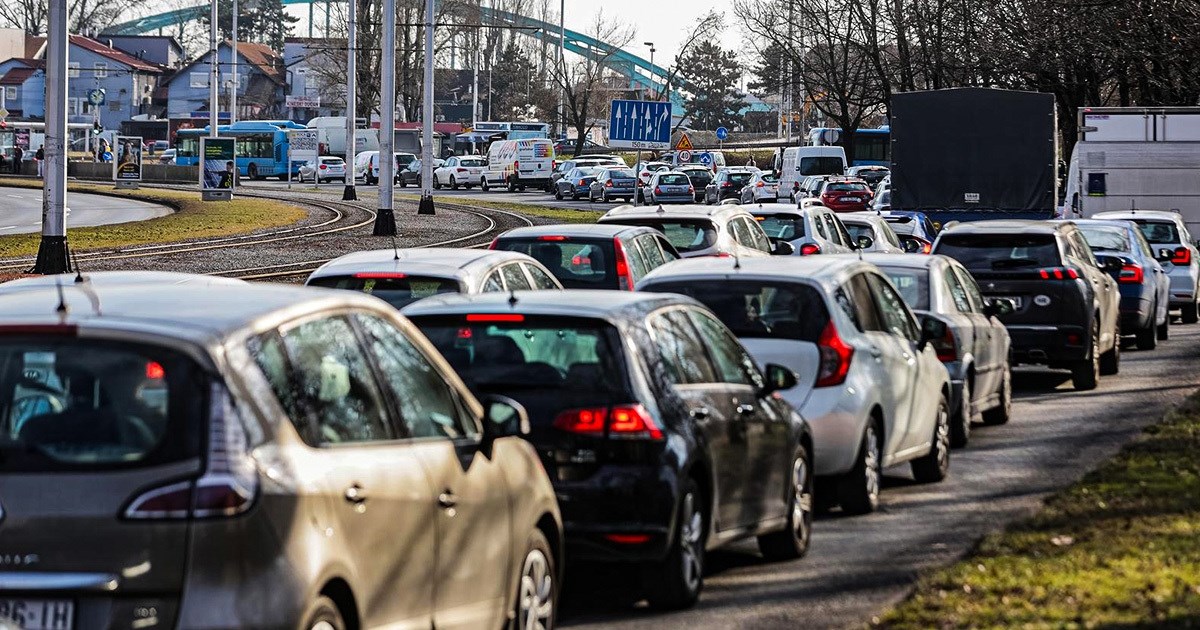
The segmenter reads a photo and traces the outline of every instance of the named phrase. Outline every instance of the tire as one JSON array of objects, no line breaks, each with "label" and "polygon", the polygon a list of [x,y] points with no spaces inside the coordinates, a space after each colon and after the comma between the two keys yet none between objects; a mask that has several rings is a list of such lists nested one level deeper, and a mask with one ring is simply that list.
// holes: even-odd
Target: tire
[{"label": "tire", "polygon": [[441,189],[441,184],[439,179],[435,174],[432,179],[433,181],[433,187],[436,191]]},{"label": "tire", "polygon": [[670,549],[661,563],[646,567],[643,573],[643,587],[648,601],[652,608],[663,610],[678,610],[690,607],[696,602],[703,585],[703,574],[707,518],[705,499],[701,494],[695,481],[689,478],[683,485],[675,534]]},{"label": "tire", "polygon": [[451,190],[456,190],[460,187],[459,186],[454,176],[451,176],[450,181],[450,186]]},{"label": "tire", "polygon": [[368,175],[364,177],[365,185],[372,186],[376,185],[377,181],[374,177]]},{"label": "tire", "polygon": [[1164,341],[1169,339],[1170,319],[1169,312],[1162,324],[1156,327],[1156,334],[1159,341]]},{"label": "tire", "polygon": [[1150,314],[1149,321],[1144,329],[1138,331],[1136,340],[1138,350],[1153,350],[1157,347],[1158,337],[1158,328],[1156,324],[1158,306],[1156,302],[1152,307]]},{"label": "tire", "polygon": [[962,448],[968,444],[971,430],[971,425],[973,418],[971,397],[972,395],[970,378],[963,380],[960,398],[960,405],[951,418],[950,445],[953,448]]},{"label": "tire", "polygon": [[882,436],[878,421],[872,417],[865,431],[856,461],[852,469],[841,478],[837,485],[838,502],[846,513],[858,515],[872,512],[877,509],[882,481]]},{"label": "tire", "polygon": [[326,596],[320,596],[308,609],[303,617],[305,621],[302,627],[305,630],[346,630],[346,625],[340,611],[332,599]]},{"label": "tire", "polygon": [[558,575],[553,554],[545,535],[539,530],[535,529],[530,535],[525,556],[518,575],[518,588],[514,604],[512,629],[541,628],[549,630],[555,627],[559,590]]},{"label": "tire", "polygon": [[1098,321],[1094,321],[1090,351],[1090,358],[1075,363],[1072,367],[1072,382],[1076,391],[1089,391],[1096,388],[1099,380],[1100,372],[1100,365],[1098,347],[1099,340]]},{"label": "tire", "polygon": [[1120,367],[1121,330],[1120,332],[1119,322],[1114,332],[1114,340],[1113,347],[1107,352],[1101,355],[1100,364],[1100,375],[1115,375],[1119,373]]},{"label": "tire", "polygon": [[255,180],[260,179],[258,172],[257,164],[251,163],[247,167],[247,175],[250,179]]},{"label": "tire", "polygon": [[1198,310],[1197,304],[1193,302],[1181,308],[1181,321],[1185,324],[1194,324],[1200,321],[1200,310]]},{"label": "tire", "polygon": [[406,188],[408,184],[406,180],[402,177],[399,182],[399,187],[402,188]]},{"label": "tire", "polygon": [[[554,195],[555,200],[561,201],[563,200],[563,196],[562,191],[556,188]],[[510,186],[510,191],[512,190]]]},{"label": "tire", "polygon": [[607,191],[602,191],[600,199],[601,203],[609,203],[608,194],[607,196]]},{"label": "tire", "polygon": [[511,193],[516,192],[517,190],[516,176],[511,176],[507,178],[507,191]]},{"label": "tire", "polygon": [[481,177],[480,187],[482,192],[488,192],[490,189],[490,187],[486,177]]},{"label": "tire", "polygon": [[931,449],[928,454],[913,461],[911,465],[913,476],[920,483],[935,483],[944,480],[949,474],[951,433],[949,407],[946,399],[943,395],[939,401]]},{"label": "tire", "polygon": [[981,418],[984,425],[992,426],[1005,424],[1009,421],[1011,414],[1011,402],[1012,398],[1011,389],[1011,370],[1010,365],[1006,362],[1002,368],[1003,374],[999,394],[1001,398],[1000,404],[993,408],[981,413]]},{"label": "tire", "polygon": [[788,514],[787,524],[782,530],[757,537],[758,548],[765,559],[772,561],[783,561],[796,559],[805,555],[810,545],[814,507],[814,482],[811,458],[804,446],[800,444],[793,459],[790,480]]}]

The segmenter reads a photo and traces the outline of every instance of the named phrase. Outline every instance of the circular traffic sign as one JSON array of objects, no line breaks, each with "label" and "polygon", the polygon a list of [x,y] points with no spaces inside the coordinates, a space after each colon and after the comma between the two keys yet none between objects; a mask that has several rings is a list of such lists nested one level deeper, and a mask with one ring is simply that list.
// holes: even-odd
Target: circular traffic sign
[{"label": "circular traffic sign", "polygon": [[678,161],[681,163],[687,163],[691,161],[692,156],[691,151],[685,150],[681,150],[678,155]]},{"label": "circular traffic sign", "polygon": [[706,166],[712,166],[713,158],[711,154],[706,152],[701,154],[699,158],[701,163]]},{"label": "circular traffic sign", "polygon": [[716,128],[716,135],[717,139],[723,141],[727,139],[729,134],[728,129],[724,126]]}]

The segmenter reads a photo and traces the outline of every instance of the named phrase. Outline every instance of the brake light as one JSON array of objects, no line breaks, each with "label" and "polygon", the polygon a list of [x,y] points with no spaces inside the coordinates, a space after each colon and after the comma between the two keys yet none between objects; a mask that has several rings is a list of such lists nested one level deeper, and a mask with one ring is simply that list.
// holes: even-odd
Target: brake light
[{"label": "brake light", "polygon": [[811,255],[820,254],[821,250],[819,245],[813,244],[802,244],[800,250],[801,255]]},{"label": "brake light", "polygon": [[488,248],[488,249],[492,250],[496,250],[497,249],[499,237],[493,239]]},{"label": "brake light", "polygon": [[643,544],[650,541],[651,537],[649,534],[606,534],[604,539],[619,544]]},{"label": "brake light", "polygon": [[613,185],[613,184],[612,180],[609,180],[605,182],[605,187],[611,188]]},{"label": "brake light", "polygon": [[611,439],[639,439],[662,440],[664,436],[662,431],[641,404],[615,406],[611,408],[601,407],[569,410],[561,412],[552,423],[555,428],[571,433],[601,437],[607,435]]},{"label": "brake light", "polygon": [[77,326],[66,324],[61,325],[57,324],[35,324],[31,325],[14,325],[0,326],[0,334],[9,335],[49,335],[76,336],[78,332]]},{"label": "brake light", "polygon": [[1118,278],[1118,283],[1133,284],[1141,284],[1144,279],[1144,270],[1140,265],[1134,264],[1124,264],[1120,272]]},{"label": "brake light", "polygon": [[765,184],[761,181],[756,184],[756,187],[761,188],[765,186]]},{"label": "brake light", "polygon": [[580,179],[578,183],[579,186],[583,186],[586,185],[586,181],[584,179]]},{"label": "brake light", "polygon": [[1042,269],[1038,270],[1041,279],[1050,280],[1079,279],[1078,271],[1073,268],[1051,268],[1049,269]]},{"label": "brake light", "polygon": [[1186,247],[1179,247],[1174,250],[1174,253],[1171,259],[1171,263],[1177,265],[1190,265],[1191,261],[1191,251]]},{"label": "brake light", "polygon": [[688,190],[688,191],[690,194],[694,194],[695,190],[693,186],[689,185]]},{"label": "brake light", "polygon": [[923,244],[922,245],[922,250],[921,250],[923,254],[931,254],[932,246],[932,242],[922,240]]},{"label": "brake light", "polygon": [[838,385],[845,381],[853,354],[853,348],[847,345],[839,336],[833,321],[829,321],[819,337],[817,343],[819,352],[820,362],[815,387],[824,387]]},{"label": "brake light", "polygon": [[727,180],[726,182],[722,182],[720,186],[722,188],[729,188],[733,185],[729,182]]},{"label": "brake light", "polygon": [[565,241],[569,239],[565,236],[559,235],[545,235],[539,236],[537,238],[538,241]]},{"label": "brake light", "polygon": [[519,170],[519,161],[514,161],[514,171]]},{"label": "brake light", "polygon": [[322,164],[318,166],[320,170],[325,170],[329,167],[325,164]]},{"label": "brake light", "polygon": [[934,340],[931,343],[936,352],[938,360],[944,362],[951,362],[957,360],[958,356],[957,351],[957,344],[953,332],[947,327],[946,333],[942,338]]},{"label": "brake light", "polygon": [[465,318],[467,322],[473,323],[484,322],[502,322],[513,323],[522,322],[526,319],[523,314],[510,314],[501,313],[499,314],[467,314]]},{"label": "brake light", "polygon": [[407,274],[395,272],[361,272],[353,274],[353,277],[357,279],[402,279],[407,277]]},{"label": "brake light", "polygon": [[145,375],[147,379],[154,380],[159,380],[165,378],[165,371],[163,367],[160,363],[151,361],[146,364]]},{"label": "brake light", "polygon": [[461,173],[465,173],[469,171],[466,168],[462,168],[460,167],[456,169],[456,172]]},{"label": "brake light", "polygon": [[662,194],[661,188],[657,186],[656,186],[654,190],[655,194]]},{"label": "brake light", "polygon": [[623,246],[619,238],[614,238],[614,245],[616,256],[616,272],[618,277],[619,289],[632,291],[634,288],[634,280],[631,274],[626,254]]}]

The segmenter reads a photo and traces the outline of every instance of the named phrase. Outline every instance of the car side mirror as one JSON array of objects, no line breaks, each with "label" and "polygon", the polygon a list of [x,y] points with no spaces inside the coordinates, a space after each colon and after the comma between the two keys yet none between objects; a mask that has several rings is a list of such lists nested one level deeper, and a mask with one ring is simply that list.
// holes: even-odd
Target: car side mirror
[{"label": "car side mirror", "polygon": [[1011,300],[1000,298],[989,298],[985,303],[983,310],[983,314],[988,317],[1001,317],[1015,312],[1015,308]]},{"label": "car side mirror", "polygon": [[1157,253],[1156,260],[1161,263],[1170,262],[1174,256],[1174,251],[1168,248],[1160,248]]},{"label": "car side mirror", "polygon": [[521,404],[510,398],[498,395],[488,395],[480,401],[484,407],[483,424],[483,439],[485,446],[489,448],[497,439],[516,436],[524,436],[530,434],[530,425],[527,411]]},{"label": "car side mirror", "polygon": [[941,320],[931,316],[926,316],[921,318],[921,329],[920,338],[918,342],[918,350],[923,351],[928,344],[933,341],[944,338],[949,330],[946,323]]},{"label": "car side mirror", "polygon": [[920,252],[922,248],[919,242],[912,238],[903,238],[903,248],[906,253],[916,253]]},{"label": "car side mirror", "polygon": [[873,246],[874,242],[873,238],[869,236],[865,235],[860,235],[857,239],[856,244],[858,249],[862,250],[869,249]]},{"label": "car side mirror", "polygon": [[783,256],[795,255],[795,247],[788,241],[772,237],[771,241],[773,245],[771,252],[772,255]]},{"label": "car side mirror", "polygon": [[1124,261],[1118,257],[1107,255],[1098,255],[1096,258],[1102,270],[1110,274],[1119,275],[1124,265]]},{"label": "car side mirror", "polygon": [[762,393],[765,395],[780,391],[790,390],[798,385],[798,378],[792,370],[777,364],[767,364],[765,367],[765,373],[766,383]]}]

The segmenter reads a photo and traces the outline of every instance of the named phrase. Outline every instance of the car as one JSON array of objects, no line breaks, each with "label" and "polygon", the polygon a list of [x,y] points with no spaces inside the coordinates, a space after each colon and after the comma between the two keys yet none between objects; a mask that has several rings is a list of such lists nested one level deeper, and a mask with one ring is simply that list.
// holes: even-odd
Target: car
[{"label": "car", "polygon": [[7,626],[13,609],[37,609],[63,628],[140,627],[146,618],[168,627],[335,628],[390,625],[500,627],[505,623],[552,624],[563,567],[561,515],[549,480],[527,440],[528,416],[520,405],[502,397],[476,398],[426,338],[394,309],[371,296],[273,284],[209,284],[198,301],[195,284],[177,282],[121,284],[96,273],[86,283],[63,275],[55,285],[0,296],[0,415],[4,553],[27,558],[20,567],[10,564],[0,588]]},{"label": "car", "polygon": [[598,219],[598,223],[631,225],[651,227],[660,231],[683,258],[702,256],[749,256],[790,255],[795,250],[787,241],[771,240],[750,213],[736,205],[705,206],[695,205],[680,207],[622,205],[612,209]]},{"label": "car", "polygon": [[643,186],[648,185],[654,173],[664,170],[670,170],[672,166],[668,163],[659,161],[653,161],[649,162],[642,162],[637,166],[638,177]]},{"label": "car", "polygon": [[877,509],[883,468],[909,462],[918,482],[939,482],[947,476],[950,462],[950,379],[931,342],[945,336],[944,326],[935,320],[918,322],[888,279],[871,264],[846,255],[743,260],[737,265],[721,259],[688,259],[656,270],[638,284],[638,291],[685,294],[705,304],[736,334],[758,365],[779,364],[795,372],[800,386],[780,393],[795,406],[812,427],[817,475],[828,482],[831,492],[818,493],[817,500],[828,506],[840,504],[845,513],[862,514]]},{"label": "car", "polygon": [[[1169,276],[1156,256],[1152,247],[1145,239],[1139,225],[1131,221],[1078,219],[1073,221],[1080,231],[1101,265],[1117,282],[1120,293],[1120,331],[1125,335],[1135,335],[1138,350],[1153,350],[1157,345],[1157,341],[1169,338],[1169,311],[1171,284]],[[1159,256],[1166,263],[1175,253],[1166,251]]]},{"label": "car", "polygon": [[857,250],[865,241],[860,242],[853,239],[836,214],[819,204],[802,208],[759,204],[750,204],[741,206],[752,214],[769,237],[774,240],[786,240],[792,245],[797,255],[850,253]]},{"label": "car", "polygon": [[[906,249],[887,221],[877,213],[867,211],[863,212],[837,213],[841,222],[849,233],[853,242],[860,244],[859,248],[866,252],[889,253],[905,253]],[[869,245],[863,245],[863,236],[871,240]]]},{"label": "car", "polygon": [[696,193],[694,197],[694,201],[698,202],[703,200],[706,187],[713,181],[714,175],[713,171],[702,164],[685,164],[674,169],[687,175]]},{"label": "car", "polygon": [[728,199],[740,199],[742,189],[758,171],[747,167],[733,167],[720,170],[705,189],[704,200],[705,204],[716,204]]},{"label": "car", "polygon": [[840,175],[811,175],[794,181],[790,197],[791,201],[800,205],[810,200],[820,202],[819,195],[819,191],[824,182],[830,179],[841,177]]},{"label": "car", "polygon": [[[554,145],[554,150],[556,155],[571,155],[575,152],[577,145],[576,139],[559,139]],[[583,151],[590,151],[594,152],[607,151],[608,148],[589,139],[585,139],[583,147]]]},{"label": "car", "polygon": [[862,180],[842,177],[832,177],[824,180],[815,196],[821,200],[823,204],[836,212],[859,212],[867,210],[873,196],[870,190]]},{"label": "car", "polygon": [[[352,175],[356,179],[363,179],[366,185],[375,185],[379,183],[379,172],[380,168],[379,151],[374,150],[370,151],[362,151],[356,155]],[[401,173],[417,158],[413,153],[395,152],[396,165],[394,171],[394,176],[396,183],[401,183]]]},{"label": "car", "polygon": [[[398,185],[402,188],[406,187],[410,185],[417,186],[421,186],[421,161],[419,158],[408,162],[398,173],[397,178]],[[433,158],[433,167],[434,171],[443,166],[446,161],[440,158]]]},{"label": "car", "polygon": [[1119,292],[1117,284],[1099,265],[1082,234],[1074,224],[1027,220],[991,220],[953,224],[943,228],[933,246],[933,253],[953,257],[970,272],[987,298],[1001,297],[1013,302],[1014,311],[999,316],[1008,330],[1012,342],[1011,364],[1045,365],[1053,369],[1070,369],[1075,390],[1095,390],[1101,374],[1116,374],[1120,369]]},{"label": "car", "polygon": [[743,187],[739,199],[742,205],[758,202],[778,202],[779,179],[774,173],[767,171],[761,171],[753,176]]},{"label": "car", "polygon": [[758,368],[728,329],[699,303],[686,297],[645,293],[581,290],[562,292],[519,292],[514,295],[444,296],[409,306],[405,313],[447,357],[479,397],[501,391],[529,410],[531,440],[552,480],[562,513],[570,561],[620,563],[653,608],[676,609],[693,605],[702,590],[706,551],[756,536],[760,552],[769,560],[797,559],[808,550],[812,518],[812,442],[806,422],[780,395],[796,385],[793,372],[776,364]]},{"label": "car", "polygon": [[174,164],[178,149],[170,148],[164,150],[159,154],[157,159],[160,164]]},{"label": "car", "polygon": [[473,187],[475,183],[479,182],[486,165],[484,158],[480,156],[451,156],[433,171],[433,188],[438,189],[445,185],[456,190],[460,185],[468,189]]},{"label": "car", "polygon": [[886,178],[890,175],[890,168],[878,165],[863,165],[861,166],[852,166],[846,169],[845,176],[860,179],[871,187],[875,187]]},{"label": "car", "polygon": [[611,165],[611,161],[599,159],[572,159],[556,163],[555,168],[551,175],[551,180],[547,188],[547,192],[555,192],[555,186],[567,173],[575,168],[583,168],[602,167]]},{"label": "car", "polygon": [[573,158],[576,160],[580,160],[595,161],[607,165],[626,167],[628,166],[623,159],[618,156],[610,154],[582,154]]},{"label": "car", "polygon": [[591,184],[595,181],[601,170],[598,166],[575,167],[567,172],[554,184],[555,188],[554,196],[557,201],[568,197],[573,200],[577,200],[590,193]]},{"label": "car", "polygon": [[567,289],[591,289],[632,290],[637,281],[654,269],[680,259],[680,255],[661,232],[654,228],[612,224],[555,224],[517,228],[506,232],[492,242],[491,249],[517,252],[534,257]]},{"label": "car", "polygon": [[877,192],[872,199],[870,209],[877,212],[885,212],[891,210],[891,191],[889,189],[881,192]]},{"label": "car", "polygon": [[307,162],[299,168],[299,181],[313,180],[318,183],[336,180],[345,183],[347,179],[346,166],[343,158],[334,156],[321,156],[316,160]]},{"label": "car", "polygon": [[499,140],[490,144],[487,151],[486,166],[480,178],[481,189],[485,191],[503,186],[509,193],[523,191],[528,187],[549,190],[555,160],[554,145],[550,140],[539,138]]},{"label": "car", "polygon": [[644,192],[645,202],[649,204],[689,204],[694,203],[695,189],[689,177],[683,172],[672,170],[662,170],[653,174],[650,181]]},{"label": "car", "polygon": [[147,143],[148,152],[152,154],[160,153],[160,152],[168,150],[171,146],[167,140],[155,140]]},{"label": "car", "polygon": [[1200,252],[1180,214],[1175,212],[1138,210],[1129,212],[1109,212],[1097,213],[1089,218],[1108,220],[1130,220],[1138,224],[1145,238],[1154,249],[1156,257],[1169,251],[1171,258],[1162,264],[1171,281],[1171,296],[1170,309],[1180,309],[1182,323],[1193,324],[1200,320]]},{"label": "car", "polygon": [[[929,254],[932,249],[932,243],[936,239],[937,231],[932,221],[923,212],[915,211],[900,211],[885,210],[877,212],[888,224],[900,240],[906,253],[914,253]],[[884,192],[883,196],[888,196],[891,192]]]},{"label": "car", "polygon": [[304,283],[309,286],[356,291],[378,297],[398,309],[424,298],[447,293],[472,294],[495,291],[563,289],[550,271],[534,259],[514,252],[447,248],[408,248],[356,252],[329,261],[310,274]]},{"label": "car", "polygon": [[601,167],[600,171],[595,180],[589,185],[589,201],[599,201],[603,203],[609,203],[612,198],[620,198],[631,203],[637,196],[637,179],[633,170],[627,167]]},{"label": "car", "polygon": [[1008,359],[1011,342],[1007,330],[998,317],[1012,311],[1012,303],[1000,298],[985,299],[973,277],[961,264],[946,256],[913,256],[902,254],[869,254],[863,257],[887,275],[902,297],[918,318],[935,317],[946,326],[946,335],[931,341],[938,358],[946,368],[950,376],[951,446],[958,448],[968,444],[972,424],[977,417],[986,425],[1006,424],[1010,418],[1012,399],[1011,370]]}]

